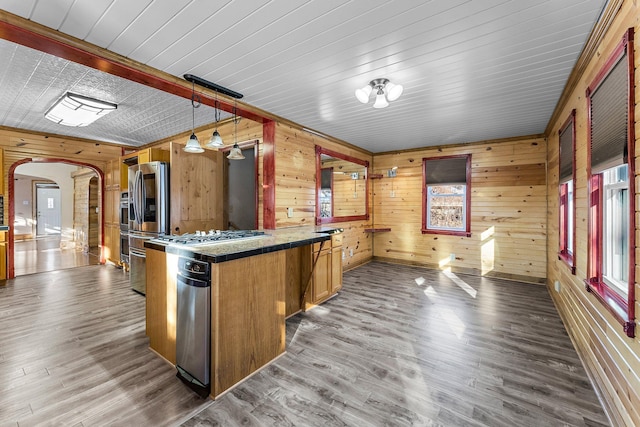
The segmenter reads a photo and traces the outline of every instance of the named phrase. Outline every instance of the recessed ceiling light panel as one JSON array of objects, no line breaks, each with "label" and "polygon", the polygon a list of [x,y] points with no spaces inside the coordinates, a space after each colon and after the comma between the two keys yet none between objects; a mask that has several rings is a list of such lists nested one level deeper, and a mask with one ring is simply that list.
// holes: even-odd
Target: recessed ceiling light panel
[{"label": "recessed ceiling light panel", "polygon": [[45,114],[45,118],[61,125],[76,127],[83,127],[88,125],[112,111],[117,109],[117,105],[115,104],[68,92],[64,96],[59,99],[53,106],[49,108]]}]

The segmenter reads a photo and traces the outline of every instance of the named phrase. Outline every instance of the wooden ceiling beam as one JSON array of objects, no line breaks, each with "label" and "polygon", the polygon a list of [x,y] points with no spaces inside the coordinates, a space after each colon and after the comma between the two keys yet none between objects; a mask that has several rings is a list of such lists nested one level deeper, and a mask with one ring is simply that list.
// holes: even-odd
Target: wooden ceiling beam
[{"label": "wooden ceiling beam", "polygon": [[[0,38],[110,74],[188,99],[192,98],[192,83],[182,79],[71,36],[17,16],[0,9]],[[202,103],[222,110],[241,117],[261,123],[269,122],[278,118],[262,110],[248,105],[204,87],[198,86],[198,94]]]}]

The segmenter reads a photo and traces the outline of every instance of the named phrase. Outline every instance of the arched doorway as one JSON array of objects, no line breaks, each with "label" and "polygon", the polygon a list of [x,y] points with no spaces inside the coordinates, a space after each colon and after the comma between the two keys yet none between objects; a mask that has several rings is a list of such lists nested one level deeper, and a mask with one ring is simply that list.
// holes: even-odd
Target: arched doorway
[{"label": "arched doorway", "polygon": [[101,196],[97,198],[97,210],[99,217],[98,248],[100,255],[99,257],[101,265],[105,263],[103,252],[104,238],[104,216],[103,212],[104,200],[104,174],[100,169],[93,165],[86,163],[67,159],[57,158],[27,158],[16,162],[11,165],[8,172],[8,202],[4,205],[8,207],[8,214],[7,223],[11,226],[8,233],[7,246],[7,278],[11,279],[15,277],[15,266],[14,262],[15,238],[13,227],[16,218],[15,205],[15,184],[14,182],[16,170],[18,166],[30,163],[59,163],[77,166],[87,168],[93,170],[97,176],[97,187]]}]

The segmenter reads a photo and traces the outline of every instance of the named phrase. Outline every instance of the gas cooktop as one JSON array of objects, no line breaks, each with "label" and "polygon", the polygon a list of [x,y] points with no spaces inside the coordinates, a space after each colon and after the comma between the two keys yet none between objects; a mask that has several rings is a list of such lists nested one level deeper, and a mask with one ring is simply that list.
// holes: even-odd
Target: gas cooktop
[{"label": "gas cooktop", "polygon": [[193,246],[198,245],[211,244],[219,242],[225,242],[234,240],[258,237],[265,235],[264,231],[246,230],[229,231],[213,230],[209,230],[208,232],[202,231],[196,231],[196,233],[189,233],[181,235],[166,235],[157,237],[158,240],[168,243],[189,245]]}]

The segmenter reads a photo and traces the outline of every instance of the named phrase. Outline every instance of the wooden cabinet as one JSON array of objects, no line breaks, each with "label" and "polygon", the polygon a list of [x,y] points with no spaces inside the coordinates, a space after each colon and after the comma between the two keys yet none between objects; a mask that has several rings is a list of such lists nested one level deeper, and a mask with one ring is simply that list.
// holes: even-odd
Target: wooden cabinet
[{"label": "wooden cabinet", "polygon": [[120,173],[119,175],[120,189],[125,192],[128,188],[128,167],[135,164],[152,162],[153,161],[157,161],[170,162],[170,151],[157,148],[147,148],[120,157]]},{"label": "wooden cabinet", "polygon": [[342,234],[334,234],[332,237],[331,262],[331,289],[330,291],[332,295],[336,293],[342,289],[342,278],[343,274],[342,257]]},{"label": "wooden cabinet", "polygon": [[307,293],[305,309],[308,309],[323,302],[336,294],[342,287],[342,234],[338,233],[332,235],[331,240],[325,241],[324,244],[318,243],[314,244],[311,253],[311,265],[315,264],[311,277],[310,289]]},{"label": "wooden cabinet", "polygon": [[327,298],[331,292],[331,264],[332,260],[331,245],[330,241],[326,241],[323,246],[321,243],[314,244],[313,252],[312,256],[315,261],[315,266],[312,277],[311,291],[312,295],[312,302],[317,303]]},{"label": "wooden cabinet", "polygon": [[182,144],[171,142],[170,200],[171,233],[177,234],[192,233],[197,230],[226,229],[223,212],[224,205],[223,200],[224,164],[226,160],[222,152],[210,150],[197,154],[184,153]]},{"label": "wooden cabinet", "polygon": [[149,347],[174,365],[176,362],[175,320],[177,315],[177,276],[178,256],[160,251],[146,248],[146,334],[149,338]]},{"label": "wooden cabinet", "polygon": [[103,209],[104,213],[104,258],[108,261],[112,262],[116,264],[120,264],[120,228],[119,224],[120,204],[120,195],[121,191],[120,184],[120,159],[113,159],[107,163],[105,173],[105,190],[104,205]]},{"label": "wooden cabinet", "polygon": [[[0,148],[0,176],[2,177],[6,176],[4,174],[4,150]],[[5,181],[1,187],[0,185],[0,195],[4,194],[5,185],[7,185],[6,180]],[[5,219],[6,217],[6,210],[5,212]]]},{"label": "wooden cabinet", "polygon": [[0,280],[5,280],[7,277],[7,250],[6,245],[7,245],[6,241],[7,233],[6,231],[0,231]]},{"label": "wooden cabinet", "polygon": [[[211,265],[211,396],[215,398],[285,352],[285,321],[283,309],[285,274],[285,251],[278,251]],[[149,347],[174,365],[176,362],[177,274],[178,264],[178,255],[147,248],[146,253],[146,333],[149,338]]]}]

